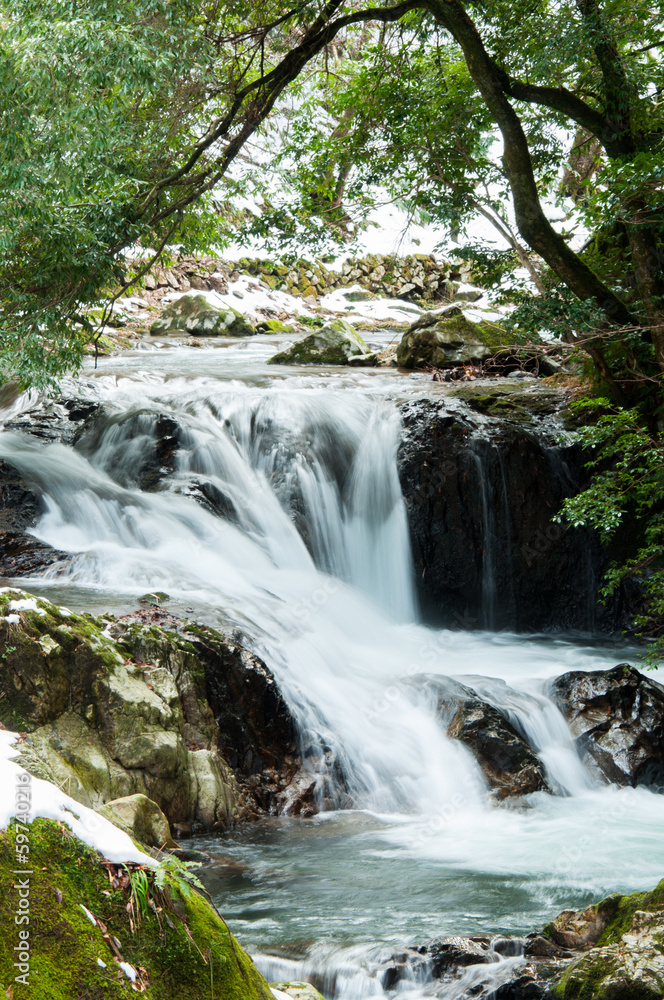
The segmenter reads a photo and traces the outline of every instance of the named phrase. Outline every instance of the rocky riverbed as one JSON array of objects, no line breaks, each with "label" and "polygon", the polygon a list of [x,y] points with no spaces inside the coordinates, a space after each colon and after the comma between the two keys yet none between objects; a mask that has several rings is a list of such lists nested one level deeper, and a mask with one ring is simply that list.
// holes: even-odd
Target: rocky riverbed
[{"label": "rocky riverbed", "polygon": [[[578,380],[568,375],[537,378],[547,347],[506,360],[515,377],[487,377],[481,366],[506,344],[451,272],[406,290],[386,304],[373,296],[398,287],[377,261],[312,285],[315,295],[249,261],[237,274],[189,262],[122,301],[128,323],[107,344],[109,356],[54,398],[6,398],[0,456],[0,559],[7,586],[0,596],[0,723],[17,735],[16,763],[36,780],[53,781],[74,808],[111,821],[151,854],[202,861],[202,880],[261,970],[243,988],[224,978],[187,914],[180,908],[172,949],[191,934],[198,970],[219,996],[264,996],[270,981],[280,995],[347,1000],[368,996],[510,999],[659,996],[660,889],[647,893],[661,873],[656,834],[663,777],[664,690],[615,639],[638,607],[638,590],[626,587],[611,605],[596,599],[609,554],[588,533],[564,530],[550,521],[563,499],[584,483],[584,456],[566,436]],[[130,963],[148,995],[172,997],[155,986],[164,975],[149,941],[126,923],[134,868],[109,870],[78,844],[87,879],[74,883],[68,834],[46,825],[37,837],[55,860],[39,917],[44,934],[59,925],[70,946],[86,928],[70,909],[46,913],[47,894],[88,907],[115,971]],[[227,931],[205,910],[211,951],[230,955]],[[396,348],[405,337],[417,367],[399,369]],[[88,950],[80,951],[90,968],[107,953]],[[101,989],[106,973],[96,971],[89,990]]]}]

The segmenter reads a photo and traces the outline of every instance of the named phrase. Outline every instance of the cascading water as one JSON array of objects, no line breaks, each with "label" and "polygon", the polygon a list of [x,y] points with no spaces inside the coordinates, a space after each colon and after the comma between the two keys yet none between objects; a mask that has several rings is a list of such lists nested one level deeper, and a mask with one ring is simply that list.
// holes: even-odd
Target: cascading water
[{"label": "cascading water", "polygon": [[[9,431],[0,434],[0,455],[38,483],[47,498],[47,510],[34,531],[39,538],[73,555],[68,566],[45,573],[41,586],[102,591],[111,608],[147,591],[162,590],[203,619],[237,625],[272,669],[303,730],[333,749],[357,809],[307,821],[284,820],[239,832],[221,848],[249,866],[251,878],[216,876],[224,913],[254,952],[273,953],[289,972],[325,976],[330,994],[345,999],[383,995],[376,948],[396,948],[446,932],[521,932],[555,911],[608,890],[651,886],[664,869],[664,850],[655,839],[664,817],[663,799],[643,790],[597,788],[581,764],[562,716],[545,693],[545,680],[566,670],[612,666],[614,655],[568,642],[431,630],[418,624],[407,524],[396,465],[400,426],[391,377],[312,378],[266,374],[262,380],[229,363],[214,378],[215,352],[171,351],[163,369],[187,358],[189,377],[163,378],[138,372],[135,355],[114,379],[103,372],[85,388],[103,403],[103,411],[72,449]],[[498,808],[489,801],[483,777],[469,751],[447,737],[417,678],[433,674],[457,677],[509,717],[541,757],[556,795],[538,793],[520,810]],[[412,981],[399,997],[430,996],[430,984]],[[165,428],[174,443],[170,461],[159,450]],[[486,526],[491,526],[491,492],[485,490]],[[587,837],[602,824],[603,836]]]}]

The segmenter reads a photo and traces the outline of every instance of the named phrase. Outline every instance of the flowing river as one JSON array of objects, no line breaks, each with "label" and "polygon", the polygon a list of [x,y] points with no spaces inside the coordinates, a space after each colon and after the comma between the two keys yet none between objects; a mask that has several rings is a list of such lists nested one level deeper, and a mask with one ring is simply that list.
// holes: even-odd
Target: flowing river
[{"label": "flowing river", "polygon": [[[609,668],[630,655],[603,642],[499,633],[432,630],[419,623],[406,518],[396,467],[400,425],[397,401],[444,390],[424,379],[386,370],[284,369],[265,365],[278,338],[259,338],[135,351],[86,371],[78,385],[84,397],[104,403],[104,417],[71,448],[9,430],[0,434],[0,455],[37,481],[48,497],[48,510],[33,531],[39,538],[74,555],[67,569],[21,585],[81,610],[126,612],[145,591],[165,591],[173,612],[217,625],[236,625],[272,669],[303,731],[334,751],[355,808],[325,811],[311,820],[274,817],[225,837],[193,842],[224,857],[204,874],[221,912],[271,980],[310,976],[336,1000],[387,995],[375,970],[391,953],[445,933],[523,934],[564,908],[579,907],[608,892],[652,887],[664,873],[664,797],[645,790],[597,786],[578,758],[564,720],[546,693],[548,680],[568,670]],[[539,753],[556,794],[536,793],[517,809],[490,804],[482,774],[467,750],[444,735],[425,676],[456,677],[509,714]],[[180,428],[175,467],[155,491],[140,490],[136,472],[155,448],[156,426],[166,417]],[[398,997],[461,996],[460,986],[435,994],[431,982],[401,982]],[[498,959],[481,974],[495,981],[519,959]],[[194,499],[207,489],[226,512],[223,518]],[[7,408],[4,417],[15,416],[31,402],[23,398]]]}]

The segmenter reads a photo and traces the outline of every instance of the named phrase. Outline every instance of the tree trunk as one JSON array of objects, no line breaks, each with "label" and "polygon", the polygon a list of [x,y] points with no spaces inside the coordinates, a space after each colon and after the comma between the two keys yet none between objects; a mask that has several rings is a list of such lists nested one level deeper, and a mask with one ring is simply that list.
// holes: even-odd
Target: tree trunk
[{"label": "tree trunk", "polygon": [[582,300],[593,299],[612,323],[620,325],[635,325],[636,321],[626,305],[568,246],[563,237],[554,230],[545,215],[540,202],[527,140],[519,119],[503,90],[503,77],[486,52],[480,35],[459,0],[425,0],[424,5],[451,34],[462,48],[468,69],[502,135],[504,144],[503,163],[512,193],[518,229],[525,242],[544,259],[558,277]]}]

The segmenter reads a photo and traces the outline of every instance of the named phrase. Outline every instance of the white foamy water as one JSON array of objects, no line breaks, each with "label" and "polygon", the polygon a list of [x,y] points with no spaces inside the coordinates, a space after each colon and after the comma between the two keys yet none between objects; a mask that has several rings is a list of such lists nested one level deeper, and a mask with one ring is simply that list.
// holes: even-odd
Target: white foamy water
[{"label": "white foamy water", "polygon": [[[605,668],[625,658],[609,648],[551,639],[434,630],[419,624],[406,517],[395,464],[400,428],[393,373],[317,377],[259,368],[247,378],[247,351],[227,350],[150,355],[151,374],[140,371],[135,355],[109,364],[88,390],[104,402],[104,413],[73,448],[43,442],[9,430],[0,434],[0,454],[43,488],[49,505],[34,534],[74,557],[64,570],[50,570],[38,585],[81,595],[97,591],[120,608],[147,591],[162,590],[204,619],[237,625],[273,671],[305,734],[334,749],[357,810],[304,821],[274,821],[222,840],[218,848],[248,865],[246,878],[217,873],[220,906],[247,945],[290,974],[314,974],[341,1000],[385,995],[376,971],[386,951],[445,932],[522,932],[561,909],[615,889],[649,888],[664,874],[664,798],[647,791],[596,787],[577,754],[562,715],[546,694],[546,681],[567,670]],[[510,717],[540,756],[555,795],[538,793],[518,810],[491,804],[482,774],[468,751],[446,736],[426,689],[425,677],[457,677]],[[154,452],[157,417],[172,419],[178,441],[174,467],[150,493],[140,489],[146,459]],[[430,985],[414,980],[399,997],[429,996]],[[196,501],[203,494],[217,506],[217,512]],[[188,377],[175,376],[178,355]]]}]

